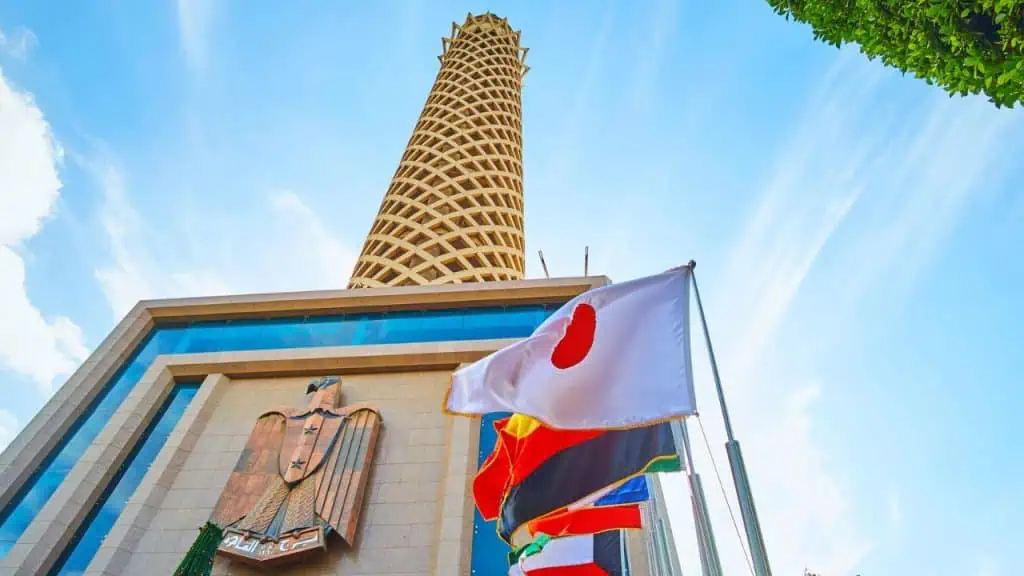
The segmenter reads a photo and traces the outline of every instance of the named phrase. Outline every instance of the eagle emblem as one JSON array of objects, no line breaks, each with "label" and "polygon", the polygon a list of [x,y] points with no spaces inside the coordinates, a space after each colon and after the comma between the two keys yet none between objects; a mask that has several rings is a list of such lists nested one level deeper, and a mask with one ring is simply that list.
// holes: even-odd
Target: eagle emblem
[{"label": "eagle emblem", "polygon": [[348,546],[353,544],[381,422],[380,412],[364,403],[340,407],[340,380],[336,375],[313,380],[307,387],[307,406],[302,409],[283,408],[264,413],[258,419],[211,516],[211,521],[224,528],[223,536],[217,551],[222,556],[263,567],[285,564],[326,549],[328,535],[335,531]]}]

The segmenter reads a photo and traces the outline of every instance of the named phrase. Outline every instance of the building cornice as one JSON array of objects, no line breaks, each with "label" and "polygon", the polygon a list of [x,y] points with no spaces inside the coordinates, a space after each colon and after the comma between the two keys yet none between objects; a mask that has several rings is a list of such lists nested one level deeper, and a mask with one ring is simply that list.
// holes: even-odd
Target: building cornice
[{"label": "building cornice", "polygon": [[609,284],[610,280],[604,276],[577,277],[496,282],[352,289],[256,294],[152,300],[141,301],[137,307],[145,311],[157,324],[205,320],[308,316],[406,310],[448,309],[455,307],[505,306],[535,304],[560,304],[587,290]]}]

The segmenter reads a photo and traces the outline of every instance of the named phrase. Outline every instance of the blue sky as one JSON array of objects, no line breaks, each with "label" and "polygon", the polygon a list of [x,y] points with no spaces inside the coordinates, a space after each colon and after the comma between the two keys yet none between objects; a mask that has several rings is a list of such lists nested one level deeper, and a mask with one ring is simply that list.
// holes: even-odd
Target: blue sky
[{"label": "blue sky", "polygon": [[[530,49],[524,101],[526,215],[531,277],[541,274],[535,252],[541,248],[554,275],[579,275],[588,244],[592,270],[622,280],[695,259],[739,439],[743,442],[775,574],[799,574],[805,565],[830,576],[910,573],[985,576],[1020,573],[1023,460],[1019,444],[1024,328],[1024,110],[997,110],[981,98],[955,98],[857,55],[814,43],[807,28],[775,17],[764,1],[383,2],[368,6],[313,0],[297,3],[196,0],[136,3],[99,0],[61,5],[17,0],[0,5],[0,353],[0,443],[8,441],[136,300],[145,297],[343,287],[436,72],[441,37],[469,11],[491,10],[508,17]],[[728,573],[744,573],[744,562],[698,428],[693,432]],[[698,391],[713,455],[725,474],[722,432],[703,356],[697,356]],[[671,478],[670,499],[687,573],[696,573],[687,498],[682,482]]]}]

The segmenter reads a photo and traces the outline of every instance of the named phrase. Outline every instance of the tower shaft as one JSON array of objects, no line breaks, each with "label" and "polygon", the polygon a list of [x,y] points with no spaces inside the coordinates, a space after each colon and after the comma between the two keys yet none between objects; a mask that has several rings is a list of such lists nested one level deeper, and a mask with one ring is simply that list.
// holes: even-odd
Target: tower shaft
[{"label": "tower shaft", "polygon": [[453,23],[451,36],[442,39],[441,68],[362,249],[351,278],[349,288],[495,281],[523,279],[525,270],[523,210],[521,81],[528,68],[524,62],[527,49],[520,48],[520,32],[512,30],[506,20],[489,13],[478,16],[468,15],[462,26]]}]

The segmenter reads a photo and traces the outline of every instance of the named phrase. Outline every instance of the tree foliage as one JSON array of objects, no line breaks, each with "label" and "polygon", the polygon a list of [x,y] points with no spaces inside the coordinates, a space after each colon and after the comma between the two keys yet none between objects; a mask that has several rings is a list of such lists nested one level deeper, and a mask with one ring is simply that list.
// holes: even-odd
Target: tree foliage
[{"label": "tree foliage", "polygon": [[850,43],[858,44],[865,55],[945,89],[951,96],[984,93],[997,107],[1014,105],[1024,102],[1024,0],[767,0],[777,14],[811,25],[816,39],[837,47]]}]

